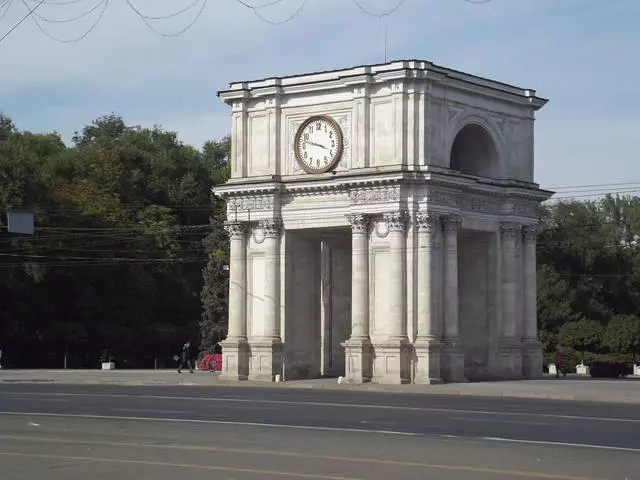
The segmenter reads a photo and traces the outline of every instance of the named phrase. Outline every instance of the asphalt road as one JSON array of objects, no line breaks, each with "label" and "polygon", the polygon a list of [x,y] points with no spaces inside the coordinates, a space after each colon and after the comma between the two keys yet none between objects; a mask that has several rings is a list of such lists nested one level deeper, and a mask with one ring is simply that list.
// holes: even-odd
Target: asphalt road
[{"label": "asphalt road", "polygon": [[154,478],[162,480],[180,476],[182,480],[206,477],[241,480],[253,478],[375,479],[488,479],[501,478],[592,479],[640,479],[640,406],[540,400],[426,396],[368,392],[309,391],[250,388],[74,386],[48,385],[1,385],[0,390],[0,477],[7,480],[40,478],[72,480],[90,478]]}]

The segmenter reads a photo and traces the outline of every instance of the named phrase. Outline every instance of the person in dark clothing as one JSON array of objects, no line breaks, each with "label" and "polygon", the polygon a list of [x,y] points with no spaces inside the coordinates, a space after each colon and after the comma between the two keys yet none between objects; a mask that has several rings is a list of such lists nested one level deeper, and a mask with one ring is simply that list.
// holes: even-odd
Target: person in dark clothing
[{"label": "person in dark clothing", "polygon": [[183,345],[180,356],[180,361],[177,372],[180,374],[183,367],[188,366],[190,373],[193,373],[193,366],[191,361],[190,350],[190,342],[187,342]]}]

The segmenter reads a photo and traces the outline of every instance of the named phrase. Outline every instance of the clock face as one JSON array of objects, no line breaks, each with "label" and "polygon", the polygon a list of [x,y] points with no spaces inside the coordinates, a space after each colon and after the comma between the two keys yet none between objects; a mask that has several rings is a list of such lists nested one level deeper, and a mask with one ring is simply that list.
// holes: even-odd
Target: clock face
[{"label": "clock face", "polygon": [[302,169],[308,173],[323,173],[328,171],[336,165],[341,157],[343,149],[343,139],[342,132],[338,124],[332,118],[325,116],[314,116],[307,119],[299,128],[296,134],[294,145],[296,158]]}]

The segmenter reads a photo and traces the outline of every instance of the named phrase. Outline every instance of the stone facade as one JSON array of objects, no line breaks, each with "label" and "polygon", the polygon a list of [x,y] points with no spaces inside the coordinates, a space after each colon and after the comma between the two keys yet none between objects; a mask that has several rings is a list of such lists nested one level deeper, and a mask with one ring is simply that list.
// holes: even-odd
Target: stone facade
[{"label": "stone facade", "polygon": [[[529,91],[418,61],[399,62],[290,77],[235,83],[218,95],[232,107],[232,178],[213,192],[226,200],[230,241],[229,336],[223,343],[223,377],[272,381],[278,373],[288,379],[343,375],[348,382],[409,383],[435,383],[497,378],[534,378],[542,375],[542,360],[536,322],[536,230],[539,203],[552,195],[533,182],[533,114],[547,102]],[[339,125],[344,139],[343,152],[331,172],[308,174],[296,162],[294,139],[298,126],[311,115],[326,115]]]}]

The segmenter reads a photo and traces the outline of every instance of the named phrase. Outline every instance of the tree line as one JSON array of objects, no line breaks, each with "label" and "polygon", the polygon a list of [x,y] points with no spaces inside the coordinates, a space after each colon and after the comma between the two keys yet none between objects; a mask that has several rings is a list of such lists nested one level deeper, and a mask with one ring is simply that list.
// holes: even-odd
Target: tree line
[{"label": "tree line", "polygon": [[[114,360],[120,368],[160,368],[172,365],[172,358],[183,342],[190,340],[198,352],[211,352],[225,333],[227,317],[228,240],[223,227],[225,218],[223,201],[211,195],[211,188],[229,179],[230,137],[206,142],[200,149],[180,143],[176,134],[158,127],[144,128],[128,125],[116,114],[100,117],[74,135],[70,145],[65,145],[59,134],[20,131],[7,116],[0,116],[0,346],[5,367],[61,368],[65,364],[70,368],[95,368],[101,361]],[[538,310],[539,336],[545,348],[545,363],[552,361],[557,344],[562,345],[570,368],[581,361],[608,360],[632,362],[640,353],[640,200],[634,196],[608,197],[595,201],[572,201],[545,205],[541,209],[541,231],[538,241]],[[5,214],[9,211],[26,211],[35,213],[36,229],[34,236],[8,233]]]},{"label": "tree line", "polygon": [[180,143],[175,133],[160,129],[129,126],[119,116],[111,115],[99,118],[74,135],[68,147],[58,134],[20,131],[7,116],[0,116],[0,222],[6,222],[6,211],[25,211],[35,213],[35,235],[19,235],[8,232],[6,224],[0,224],[0,343],[4,366],[61,368],[65,361],[69,368],[95,368],[101,361],[114,360],[120,368],[148,368],[168,366],[181,345],[189,339],[195,347],[207,352],[223,337],[226,314],[226,271],[227,240],[223,230],[223,203],[210,194],[212,186],[228,178],[229,137],[206,143],[200,150]]}]

